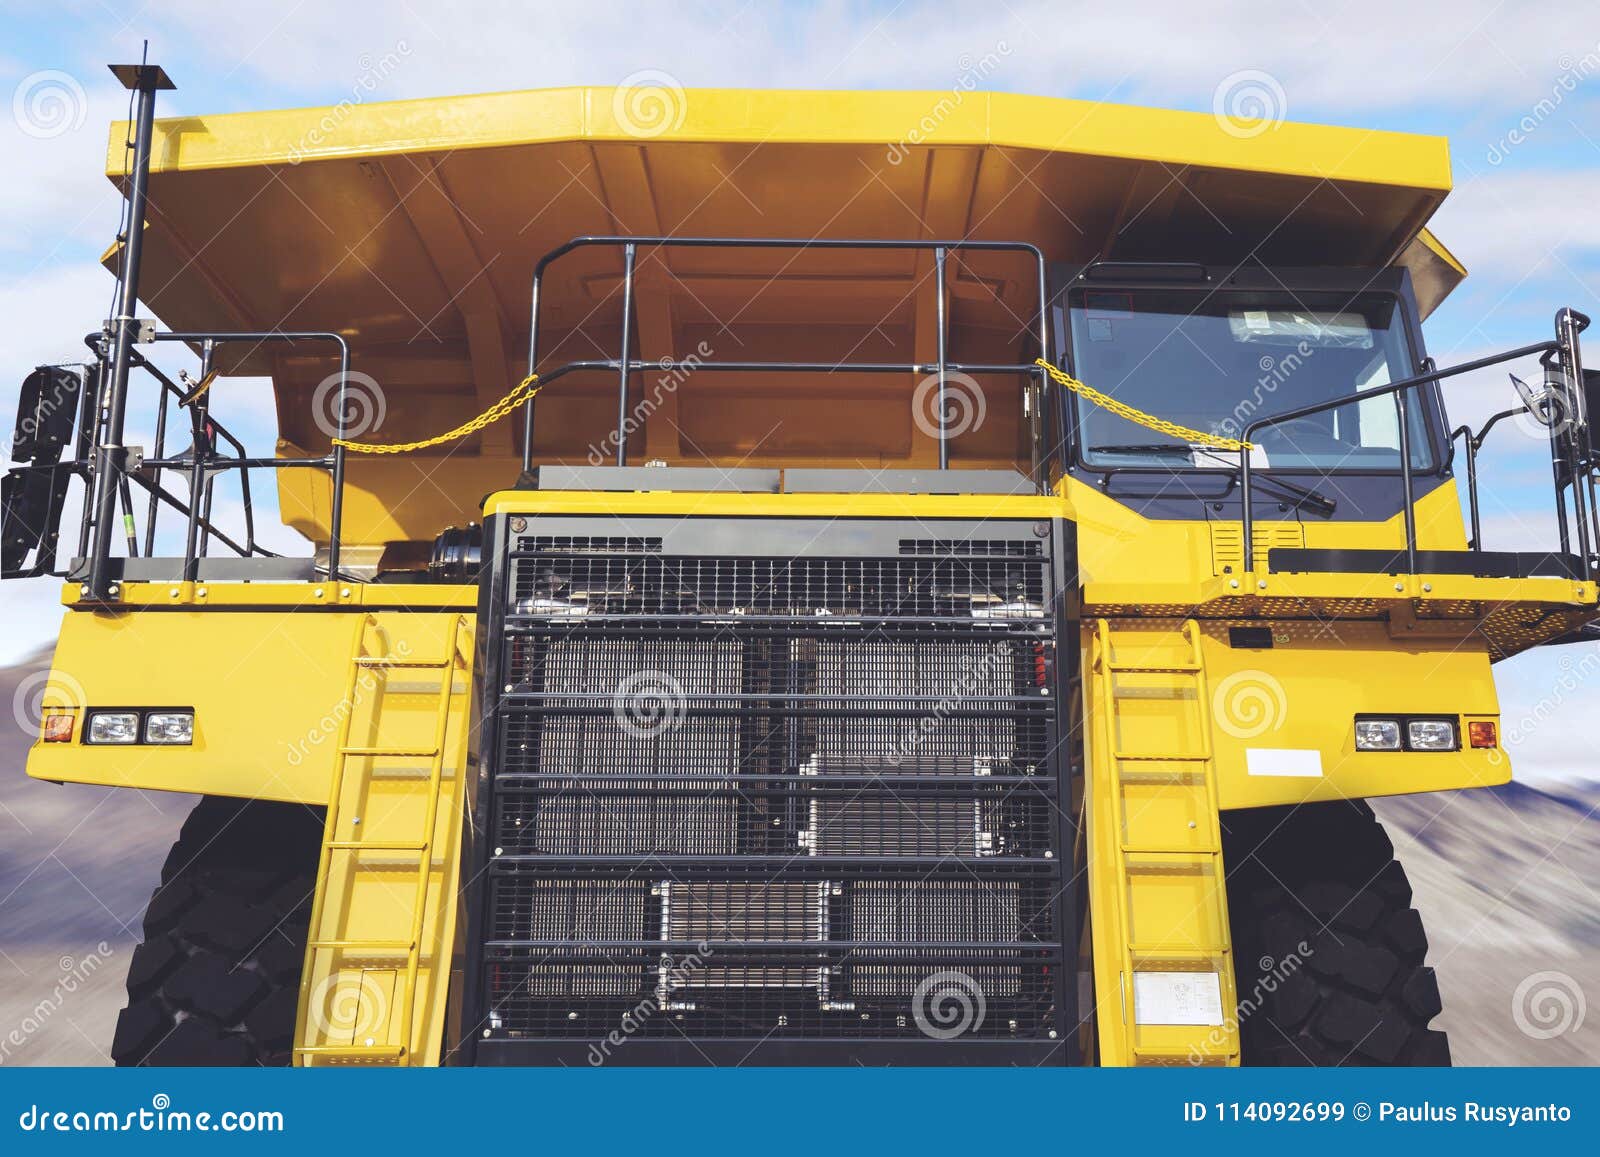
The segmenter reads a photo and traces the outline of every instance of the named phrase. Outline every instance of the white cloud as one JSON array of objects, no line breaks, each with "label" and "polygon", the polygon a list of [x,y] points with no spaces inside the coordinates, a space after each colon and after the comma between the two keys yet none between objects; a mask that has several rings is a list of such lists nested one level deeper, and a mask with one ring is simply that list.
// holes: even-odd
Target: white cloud
[{"label": "white cloud", "polygon": [[1473,275],[1499,284],[1504,292],[1525,279],[1555,277],[1578,280],[1576,288],[1587,289],[1590,298],[1600,296],[1600,282],[1581,262],[1600,256],[1600,214],[1595,211],[1600,194],[1600,158],[1589,168],[1546,171],[1485,170],[1470,176],[1458,175],[1457,184],[1431,224]]},{"label": "white cloud", "polygon": [[1024,0],[983,8],[952,0],[872,7],[838,1],[778,8],[735,0],[698,5],[597,2],[530,9],[482,0],[461,0],[444,13],[423,6],[328,3],[301,6],[289,20],[277,0],[253,0],[221,6],[199,0],[173,0],[156,16],[173,45],[205,36],[212,64],[308,92],[328,93],[356,82],[363,54],[380,55],[404,41],[411,51],[393,82],[394,96],[614,82],[641,68],[663,69],[690,86],[947,88],[961,70],[960,60],[1005,40],[1012,51],[993,85],[1015,90],[1177,102],[1208,109],[1217,81],[1241,68],[1268,71],[1283,85],[1290,106],[1326,111],[1472,103],[1516,110],[1546,93],[1562,69],[1562,57],[1600,48],[1600,13],[1589,0],[1565,0],[1541,6],[1539,20],[1496,0],[1421,0],[1403,5],[1370,0],[1325,7],[1260,0],[1216,8],[1175,0],[1159,0],[1135,6]]}]

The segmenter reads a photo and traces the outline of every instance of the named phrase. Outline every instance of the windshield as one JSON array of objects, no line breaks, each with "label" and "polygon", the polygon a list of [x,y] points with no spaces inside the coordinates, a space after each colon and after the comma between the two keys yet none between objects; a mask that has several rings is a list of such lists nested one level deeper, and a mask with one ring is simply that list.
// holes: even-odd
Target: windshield
[{"label": "windshield", "polygon": [[[1340,295],[1237,291],[1202,293],[1169,289],[1084,291],[1074,296],[1070,310],[1076,375],[1086,383],[1142,411],[1193,429],[1236,439],[1258,419],[1399,380],[1416,372],[1396,298],[1386,294]],[[1360,401],[1258,431],[1252,466],[1283,470],[1399,470],[1399,419],[1393,395]],[[1195,447],[1078,399],[1079,431],[1084,461],[1091,466],[1168,465],[1179,468],[1236,469],[1238,454]],[[1429,469],[1433,459],[1419,397],[1411,390],[1408,417],[1413,468]]]}]

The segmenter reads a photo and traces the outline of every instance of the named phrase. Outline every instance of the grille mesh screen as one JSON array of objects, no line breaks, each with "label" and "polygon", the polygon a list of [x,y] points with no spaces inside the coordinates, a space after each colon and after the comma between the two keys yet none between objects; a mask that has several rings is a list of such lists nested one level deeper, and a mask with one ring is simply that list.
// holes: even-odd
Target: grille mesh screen
[{"label": "grille mesh screen", "polygon": [[965,1032],[987,1039],[1041,1039],[1052,1029],[1061,955],[1057,929],[1059,800],[1050,748],[1054,641],[1043,615],[1048,563],[1037,541],[988,540],[965,553],[959,540],[890,540],[881,559],[674,558],[654,538],[526,536],[515,545],[497,724],[486,986],[494,1033],[536,1039],[604,1036],[625,1017],[636,1034],[666,1038],[925,1039],[924,1007],[975,992],[984,1012]]}]

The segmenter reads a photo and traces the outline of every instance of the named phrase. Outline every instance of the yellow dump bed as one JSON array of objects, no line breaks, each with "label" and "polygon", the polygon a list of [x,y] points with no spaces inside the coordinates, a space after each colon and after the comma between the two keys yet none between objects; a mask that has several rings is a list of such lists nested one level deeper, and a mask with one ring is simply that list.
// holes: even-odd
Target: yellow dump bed
[{"label": "yellow dump bed", "polygon": [[[1053,260],[1147,259],[1278,265],[1407,265],[1427,313],[1465,273],[1423,227],[1451,186],[1447,145],[1442,138],[1299,124],[1239,124],[1200,114],[1015,95],[578,88],[161,120],[156,124],[143,284],[146,304],[172,329],[335,330],[351,339],[355,367],[381,384],[387,410],[376,440],[404,441],[447,427],[499,397],[520,378],[526,353],[531,270],[541,254],[580,234],[1004,239],[1034,242]],[[799,357],[839,348],[858,360],[924,358],[932,345],[932,294],[915,290],[932,266],[928,253],[780,254],[722,250],[654,250],[640,263],[635,350],[648,360],[706,350],[729,361]],[[706,373],[674,390],[670,416],[639,436],[638,453],[671,461],[924,464],[933,443],[914,428],[906,401],[913,382],[835,374],[822,382],[766,381]],[[454,451],[450,486],[417,488],[424,465],[394,460],[357,462],[344,532],[350,542],[424,541],[515,475],[516,423],[504,423]],[[952,339],[983,361],[1016,357],[1035,291],[1026,263],[972,254],[950,269]],[[596,251],[556,265],[546,286],[544,351],[554,361],[617,354],[619,255]],[[536,458],[580,461],[615,420],[614,380],[573,375],[540,399]],[[275,379],[285,453],[325,449],[311,400],[333,365],[320,350],[262,346],[244,364]],[[1018,458],[1018,424],[997,418],[954,451],[962,465],[1006,464]],[[326,514],[326,481],[284,471],[285,517],[316,537]],[[112,126],[107,173],[122,179],[126,126]]]}]

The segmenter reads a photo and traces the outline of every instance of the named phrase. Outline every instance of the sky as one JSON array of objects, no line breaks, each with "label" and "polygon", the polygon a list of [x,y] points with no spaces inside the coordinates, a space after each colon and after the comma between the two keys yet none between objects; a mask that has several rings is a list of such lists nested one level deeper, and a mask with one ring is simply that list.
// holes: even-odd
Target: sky
[{"label": "sky", "polygon": [[[644,76],[677,86],[949,90],[966,78],[982,89],[1217,112],[1263,101],[1268,118],[1429,133],[1449,137],[1456,187],[1431,224],[1472,274],[1425,326],[1430,353],[1443,365],[1547,338],[1554,310],[1565,304],[1600,316],[1600,5],[1584,0],[1525,5],[1472,0],[1234,3],[1158,0],[1122,5],[1065,0],[907,3],[530,3],[314,0],[2,3],[6,32],[0,47],[0,98],[11,95],[10,116],[0,111],[0,154],[12,158],[0,188],[0,413],[10,419],[19,382],[34,365],[82,357],[81,338],[106,316],[112,281],[96,262],[118,228],[118,197],[103,175],[108,123],[125,115],[126,97],[104,65],[138,59],[143,40],[180,85],[159,106],[169,116],[580,84],[613,85]],[[1497,666],[1504,724],[1521,779],[1600,776],[1586,721],[1600,714],[1600,653],[1568,646],[1539,650]],[[1485,462],[1485,543],[1502,550],[1556,545],[1539,431],[1515,428]],[[51,641],[59,620],[58,585],[41,581],[0,587],[0,661],[11,661]],[[258,382],[219,381],[212,406],[256,451],[271,452],[275,420]],[[1452,422],[1476,421],[1513,401],[1500,373],[1480,375],[1449,393]],[[266,542],[298,551],[297,537],[280,528]],[[398,60],[371,86],[374,60]],[[973,77],[975,61],[996,61]]]}]

